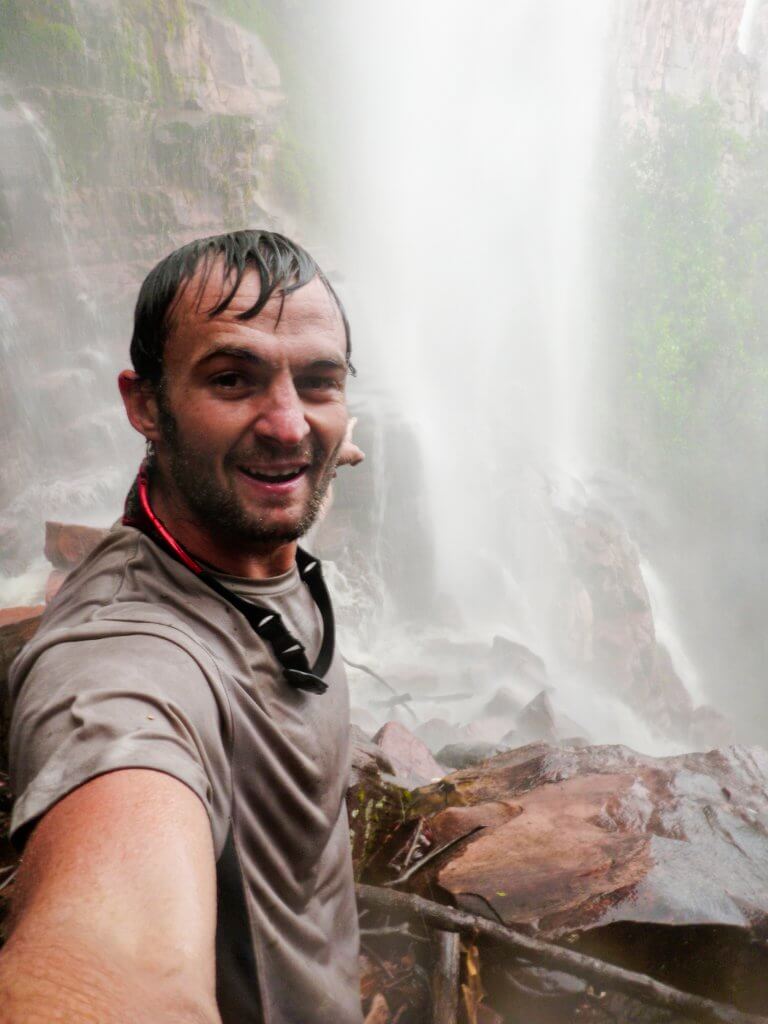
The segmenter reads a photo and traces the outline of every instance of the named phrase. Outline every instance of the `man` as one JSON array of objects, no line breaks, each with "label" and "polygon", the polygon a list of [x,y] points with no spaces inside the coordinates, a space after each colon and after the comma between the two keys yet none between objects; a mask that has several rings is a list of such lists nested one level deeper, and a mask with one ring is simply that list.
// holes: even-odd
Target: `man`
[{"label": "man", "polygon": [[350,367],[349,331],[343,309],[320,269],[303,249],[276,233],[244,231],[194,242],[165,258],[148,276],[139,294],[131,352],[134,368],[118,378],[128,420],[148,441],[149,455],[128,500],[125,517],[67,581],[11,673],[11,778],[16,797],[11,837],[25,847],[10,938],[0,958],[0,1019],[11,1024],[66,1022],[181,1024],[358,1024],[357,935],[345,799],[348,755],[348,700],[343,667],[333,642],[333,620],[319,565],[296,546],[319,512],[337,465],[363,457],[349,440],[344,386]]}]

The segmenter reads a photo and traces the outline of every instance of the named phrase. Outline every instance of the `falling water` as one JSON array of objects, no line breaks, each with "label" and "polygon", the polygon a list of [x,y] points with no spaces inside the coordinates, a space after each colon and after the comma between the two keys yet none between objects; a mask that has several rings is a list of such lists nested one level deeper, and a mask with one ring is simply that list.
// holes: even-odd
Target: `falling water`
[{"label": "falling water", "polygon": [[0,111],[0,175],[7,213],[5,251],[8,258],[0,282],[0,345],[3,351],[2,416],[5,444],[2,486],[0,490],[0,524],[3,528],[2,567],[5,571],[1,591],[4,601],[16,597],[38,598],[41,578],[39,558],[43,520],[61,518],[83,522],[103,522],[116,505],[115,498],[122,485],[122,475],[116,468],[126,447],[111,386],[113,363],[102,345],[106,324],[93,298],[84,269],[76,259],[67,223],[67,188],[62,177],[56,145],[41,118],[8,81],[0,84],[3,102]]},{"label": "falling water", "polygon": [[592,164],[596,148],[608,3],[580,6],[531,3],[483,6],[481,15],[458,3],[383,6],[344,4],[338,13],[344,61],[340,69],[339,172],[342,267],[362,269],[349,275],[370,377],[385,386],[416,430],[423,450],[435,548],[440,551],[441,585],[475,616],[496,607],[520,475],[533,472],[579,473],[589,458],[592,311],[588,223]]},{"label": "falling water", "polygon": [[745,0],[744,9],[739,27],[737,43],[739,51],[746,56],[752,56],[756,21],[759,10],[764,0]]},{"label": "falling water", "polygon": [[[591,721],[593,739],[624,739],[650,750],[654,742],[647,728],[620,702],[613,710],[582,677],[568,676],[555,648],[551,620],[562,554],[552,509],[577,510],[588,500],[588,479],[594,459],[592,406],[600,392],[593,272],[592,227],[611,3],[601,1],[577,6],[564,3],[484,4],[479,12],[459,3],[372,6],[338,3],[328,32],[336,71],[334,117],[327,150],[334,155],[338,263],[345,269],[362,363],[361,386],[372,380],[413,429],[412,444],[420,448],[429,537],[436,553],[436,601],[430,623],[438,634],[444,600],[454,610],[446,636],[487,642],[498,633],[545,653],[568,705],[579,706]],[[382,628],[380,656],[387,665],[408,663],[401,623],[390,621]],[[422,568],[402,562],[400,573],[416,582]],[[388,515],[398,516],[397,494]]]}]

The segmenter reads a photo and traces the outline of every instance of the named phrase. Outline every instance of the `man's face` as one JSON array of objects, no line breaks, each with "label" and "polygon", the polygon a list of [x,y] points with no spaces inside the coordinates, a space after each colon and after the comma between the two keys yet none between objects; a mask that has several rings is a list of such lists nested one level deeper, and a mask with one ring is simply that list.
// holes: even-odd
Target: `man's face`
[{"label": "man's face", "polygon": [[338,308],[318,277],[286,297],[278,325],[281,295],[274,295],[255,319],[239,321],[236,316],[253,305],[260,291],[257,273],[247,272],[227,311],[210,320],[206,313],[219,299],[221,278],[215,269],[198,302],[198,281],[193,279],[176,305],[164,354],[164,373],[159,395],[161,438],[156,444],[158,468],[172,488],[175,504],[197,524],[216,536],[226,533],[228,541],[274,545],[297,539],[312,525],[332,477],[347,423],[345,384],[347,372],[345,331]]}]

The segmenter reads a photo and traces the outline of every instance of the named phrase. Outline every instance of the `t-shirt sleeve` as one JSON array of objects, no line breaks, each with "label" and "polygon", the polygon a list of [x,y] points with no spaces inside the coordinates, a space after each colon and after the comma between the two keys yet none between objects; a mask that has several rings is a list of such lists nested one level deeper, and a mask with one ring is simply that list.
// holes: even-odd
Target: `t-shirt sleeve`
[{"label": "t-shirt sleeve", "polygon": [[231,788],[227,750],[227,712],[210,677],[186,648],[163,636],[139,633],[53,644],[36,659],[17,692],[10,725],[9,748],[11,786],[16,798],[11,821],[11,839],[21,847],[35,822],[57,802],[79,786],[101,774],[124,768],[145,768],[166,772],[195,791],[209,815],[217,856],[223,848],[230,814]]}]

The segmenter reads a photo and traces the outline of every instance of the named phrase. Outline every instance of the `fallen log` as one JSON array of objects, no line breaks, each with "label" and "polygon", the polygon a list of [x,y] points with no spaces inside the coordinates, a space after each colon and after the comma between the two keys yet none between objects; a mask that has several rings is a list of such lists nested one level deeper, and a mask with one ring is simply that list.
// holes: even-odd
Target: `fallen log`
[{"label": "fallen log", "polygon": [[411,894],[359,883],[356,888],[359,906],[385,913],[417,916],[423,924],[440,931],[455,931],[475,934],[504,945],[516,955],[548,968],[559,970],[584,979],[595,985],[634,997],[702,1024],[768,1024],[768,1018],[744,1013],[734,1008],[672,988],[645,975],[639,974],[526,935],[482,917]]}]

